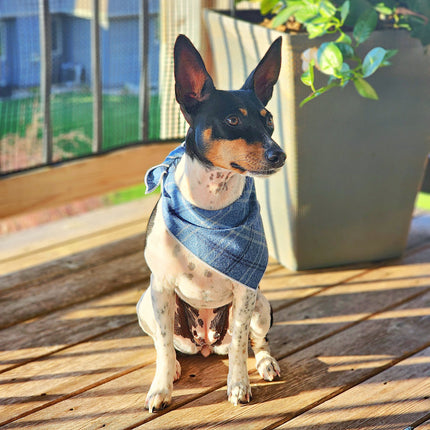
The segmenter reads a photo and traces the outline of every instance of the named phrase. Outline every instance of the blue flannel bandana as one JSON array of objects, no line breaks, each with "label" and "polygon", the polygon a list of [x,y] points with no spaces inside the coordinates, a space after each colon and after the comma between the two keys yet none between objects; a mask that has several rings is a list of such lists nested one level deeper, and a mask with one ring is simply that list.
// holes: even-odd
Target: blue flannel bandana
[{"label": "blue flannel bandana", "polygon": [[168,155],[163,163],[150,169],[146,174],[145,181],[148,193],[152,192],[162,180],[162,208],[165,224],[169,231],[177,240],[202,261],[226,276],[252,289],[256,289],[266,269],[268,261],[268,251],[261,218],[259,205],[256,197],[254,179],[247,177],[243,193],[240,198],[225,208],[218,210],[207,210],[196,207],[187,201],[180,192],[174,179],[176,167],[185,151],[184,143]]}]

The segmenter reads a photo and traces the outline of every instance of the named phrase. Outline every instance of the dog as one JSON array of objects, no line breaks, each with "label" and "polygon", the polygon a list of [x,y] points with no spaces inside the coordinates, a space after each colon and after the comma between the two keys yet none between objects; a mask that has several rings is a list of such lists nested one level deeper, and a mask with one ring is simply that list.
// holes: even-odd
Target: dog
[{"label": "dog", "polygon": [[151,192],[161,182],[162,194],[148,222],[145,258],[151,273],[150,285],[137,304],[138,321],[142,329],[153,338],[157,354],[155,375],[146,398],[145,407],[151,412],[163,409],[171,402],[173,383],[180,377],[181,369],[174,350],[187,354],[228,354],[229,363],[227,391],[229,401],[235,405],[250,402],[251,393],[247,364],[249,338],[256,360],[256,368],[264,380],[271,381],[281,376],[279,365],[270,353],[267,336],[272,320],[271,306],[258,287],[268,262],[267,248],[254,186],[254,177],[272,175],[285,164],[286,155],[271,137],[274,129],[272,116],[265,106],[270,99],[281,68],[281,37],[275,41],[239,91],[222,91],[216,89],[199,53],[187,37],[181,34],[176,40],[174,51],[176,99],[189,126],[184,144],[173,151],[162,164],[149,170],[146,175],[147,192]]}]

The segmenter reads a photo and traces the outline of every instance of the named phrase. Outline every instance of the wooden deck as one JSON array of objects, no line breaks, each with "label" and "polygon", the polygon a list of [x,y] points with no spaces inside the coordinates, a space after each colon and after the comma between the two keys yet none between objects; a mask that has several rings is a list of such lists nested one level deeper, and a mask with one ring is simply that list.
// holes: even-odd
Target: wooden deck
[{"label": "wooden deck", "polygon": [[16,236],[14,240],[0,238],[0,287],[1,301],[0,326],[0,427],[8,429],[30,428],[35,429],[203,429],[207,428],[320,430],[335,429],[402,430],[409,426],[422,430],[430,428],[430,214],[418,214],[413,221],[407,252],[401,260],[328,270],[293,273],[272,261],[262,283],[262,289],[273,305],[276,320],[270,334],[272,348],[281,365],[283,379],[270,383],[262,382],[254,370],[254,358],[248,358],[253,395],[251,404],[235,407],[226,402],[227,361],[225,357],[180,357],[182,376],[175,386],[172,406],[160,413],[149,414],[142,406],[153,375],[155,354],[150,337],[143,335],[136,321],[135,304],[148,284],[149,274],[143,263],[143,215],[135,207],[134,219],[128,218],[131,211],[118,209],[110,218],[101,213],[95,218],[63,221]]}]

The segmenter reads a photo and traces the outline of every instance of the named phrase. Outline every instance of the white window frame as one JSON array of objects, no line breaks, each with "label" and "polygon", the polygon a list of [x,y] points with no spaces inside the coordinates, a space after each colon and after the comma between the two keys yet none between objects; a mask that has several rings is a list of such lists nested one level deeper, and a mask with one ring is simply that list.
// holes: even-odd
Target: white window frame
[{"label": "white window frame", "polygon": [[53,46],[54,38],[54,34],[53,30],[54,24],[56,27],[56,34],[55,32],[56,40],[56,47],[58,47],[54,50],[52,46],[52,54],[53,56],[57,56],[62,54],[62,47],[63,37],[62,26],[62,22],[59,16],[55,15],[51,15],[51,26],[52,44]]},{"label": "white window frame", "polygon": [[6,61],[7,57],[7,39],[6,24],[4,21],[0,21],[0,61]]}]

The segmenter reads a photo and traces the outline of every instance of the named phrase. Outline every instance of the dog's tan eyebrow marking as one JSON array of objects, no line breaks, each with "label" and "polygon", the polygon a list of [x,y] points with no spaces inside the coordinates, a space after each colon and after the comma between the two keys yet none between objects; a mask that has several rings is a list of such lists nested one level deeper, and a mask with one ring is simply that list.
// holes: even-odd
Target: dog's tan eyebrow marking
[{"label": "dog's tan eyebrow marking", "polygon": [[210,127],[203,131],[203,139],[205,143],[209,143],[211,142],[212,134],[212,128]]},{"label": "dog's tan eyebrow marking", "polygon": [[260,115],[264,117],[266,116],[268,112],[267,111],[266,109],[262,109],[260,112]]},{"label": "dog's tan eyebrow marking", "polygon": [[239,108],[239,111],[245,116],[249,115],[248,114],[248,111],[244,108]]}]

